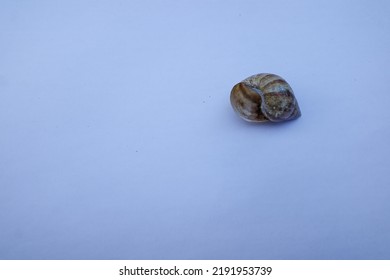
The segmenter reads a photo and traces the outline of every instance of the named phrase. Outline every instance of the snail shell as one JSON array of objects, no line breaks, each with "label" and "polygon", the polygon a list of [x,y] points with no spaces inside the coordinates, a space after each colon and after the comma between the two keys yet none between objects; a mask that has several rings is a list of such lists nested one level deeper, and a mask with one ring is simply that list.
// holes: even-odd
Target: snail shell
[{"label": "snail shell", "polygon": [[277,75],[264,73],[251,76],[242,81],[234,86],[231,92],[230,99],[232,107],[239,116],[245,120],[251,122],[264,122],[268,121],[275,122],[280,122],[299,118],[301,114],[298,104],[291,87],[284,79]]}]

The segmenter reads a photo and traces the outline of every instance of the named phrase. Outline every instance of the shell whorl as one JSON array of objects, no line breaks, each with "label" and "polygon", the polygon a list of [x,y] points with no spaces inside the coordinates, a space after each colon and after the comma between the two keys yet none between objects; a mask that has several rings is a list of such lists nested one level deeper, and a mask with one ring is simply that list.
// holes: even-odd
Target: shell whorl
[{"label": "shell whorl", "polygon": [[231,92],[230,99],[232,107],[240,117],[247,121],[254,122],[267,122],[265,121],[278,122],[295,119],[301,116],[300,109],[291,87],[284,79],[277,75],[264,73],[250,76],[234,86]]}]

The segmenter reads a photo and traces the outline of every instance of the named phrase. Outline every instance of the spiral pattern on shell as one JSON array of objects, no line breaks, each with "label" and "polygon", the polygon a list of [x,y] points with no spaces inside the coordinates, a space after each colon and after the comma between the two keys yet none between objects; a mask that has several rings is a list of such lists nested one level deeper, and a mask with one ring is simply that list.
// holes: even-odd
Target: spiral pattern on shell
[{"label": "spiral pattern on shell", "polygon": [[264,122],[268,121],[275,122],[280,122],[299,118],[301,114],[299,106],[292,89],[286,81],[278,75],[264,73],[251,76],[245,79],[233,87],[230,97],[231,104],[236,113],[242,118],[247,121],[254,122]]}]

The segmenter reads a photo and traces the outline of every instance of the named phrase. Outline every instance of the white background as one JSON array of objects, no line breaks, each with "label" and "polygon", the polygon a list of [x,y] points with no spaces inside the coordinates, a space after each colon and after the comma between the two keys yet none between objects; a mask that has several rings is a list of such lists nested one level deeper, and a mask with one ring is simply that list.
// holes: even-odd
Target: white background
[{"label": "white background", "polygon": [[[390,93],[390,1],[204,1],[91,1],[0,1],[0,258],[5,259],[390,259]],[[250,124],[239,119],[230,107],[229,94],[234,84],[251,75],[264,72],[276,73],[286,79],[293,88],[302,112],[300,119],[282,124]]]},{"label": "white background", "polygon": [[[369,279],[388,280],[390,276],[390,260],[276,260],[171,260],[51,260],[0,260],[0,278],[10,280],[37,279],[50,280],[54,277],[59,280],[78,279],[94,279],[98,280],[115,279],[165,279],[169,280],[186,279],[214,279],[221,278],[228,280],[256,279],[283,280],[287,279],[296,280],[310,280],[314,279],[323,280],[333,279],[337,280],[348,279],[365,280]],[[272,269],[269,275],[266,269],[270,267]]]}]

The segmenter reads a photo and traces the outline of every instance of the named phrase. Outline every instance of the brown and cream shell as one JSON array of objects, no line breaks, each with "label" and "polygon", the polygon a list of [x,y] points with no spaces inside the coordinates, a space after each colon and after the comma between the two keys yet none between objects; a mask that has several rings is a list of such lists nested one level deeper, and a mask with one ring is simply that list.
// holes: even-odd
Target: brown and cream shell
[{"label": "brown and cream shell", "polygon": [[236,113],[243,119],[250,122],[265,122],[269,121],[274,122],[280,122],[299,118],[301,115],[300,109],[291,87],[284,79],[277,75],[262,73],[247,78],[234,86],[231,92],[230,98],[231,104]]}]

